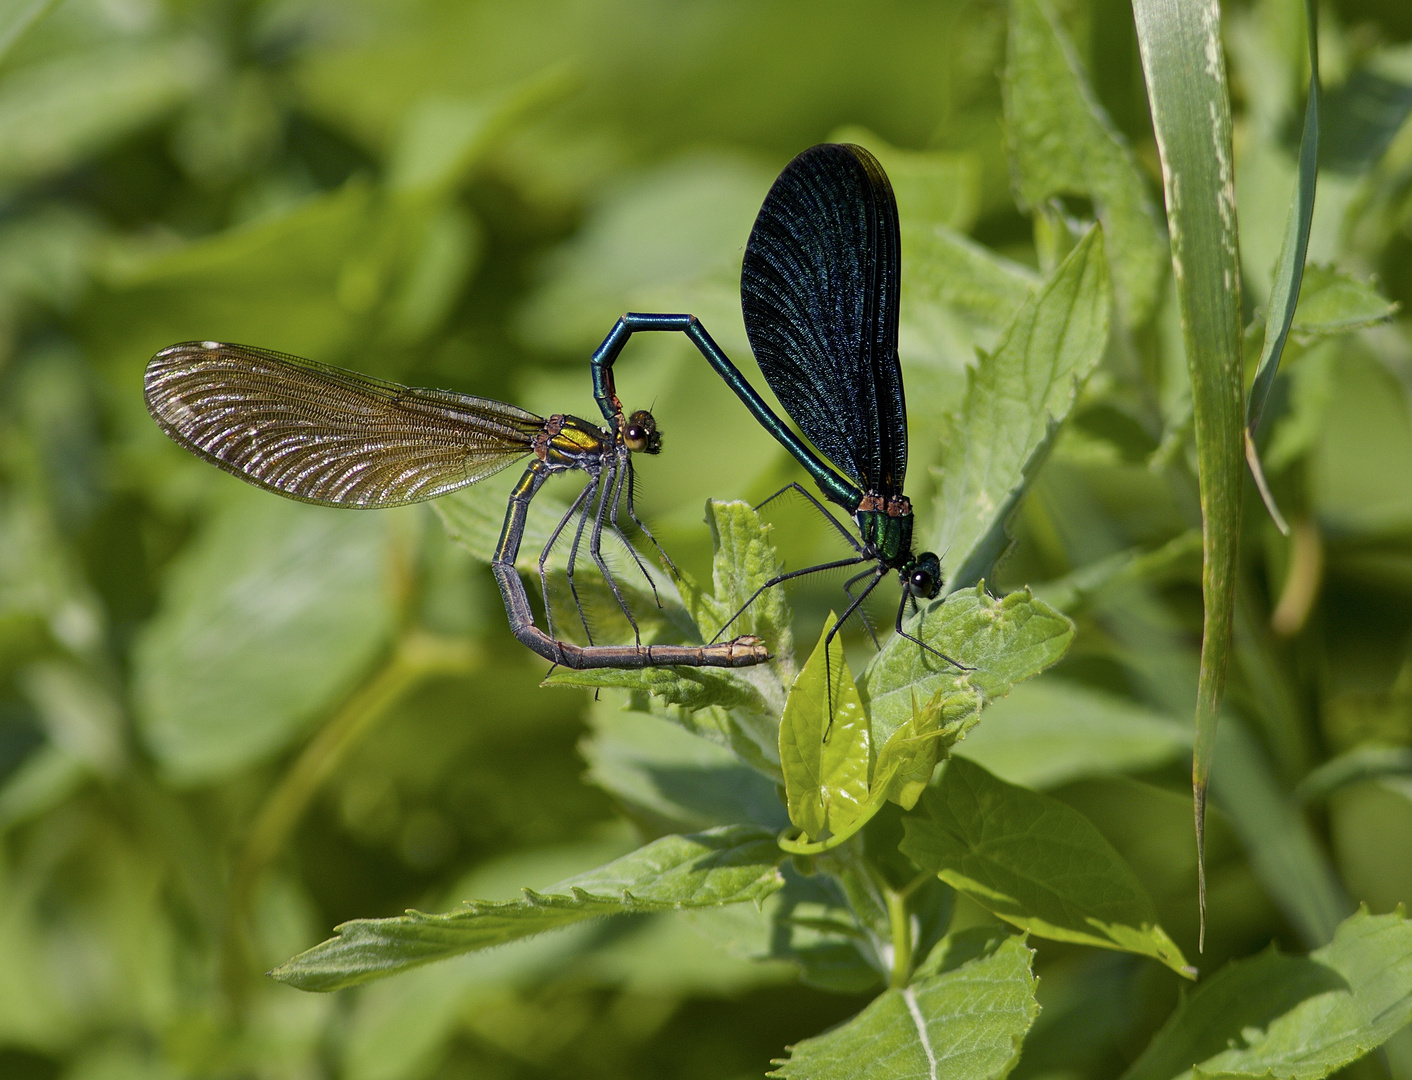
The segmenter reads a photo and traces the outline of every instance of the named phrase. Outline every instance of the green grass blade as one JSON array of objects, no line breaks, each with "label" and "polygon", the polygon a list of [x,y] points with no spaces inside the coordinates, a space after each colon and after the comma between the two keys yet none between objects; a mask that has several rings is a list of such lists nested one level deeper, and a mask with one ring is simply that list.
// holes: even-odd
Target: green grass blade
[{"label": "green grass blade", "polygon": [[1243,470],[1243,390],[1240,277],[1229,97],[1217,4],[1189,4],[1176,0],[1135,0],[1134,8],[1139,44],[1162,166],[1183,337],[1191,377],[1203,526],[1203,635],[1197,700],[1193,785],[1203,942],[1205,910],[1204,831],[1206,792],[1231,640]]},{"label": "green grass blade", "polygon": [[1320,85],[1318,72],[1317,11],[1314,0],[1305,0],[1310,77],[1294,198],[1291,204],[1267,313],[1264,343],[1247,404],[1247,426],[1252,439],[1258,427],[1294,317],[1303,277],[1313,215],[1318,163]]}]

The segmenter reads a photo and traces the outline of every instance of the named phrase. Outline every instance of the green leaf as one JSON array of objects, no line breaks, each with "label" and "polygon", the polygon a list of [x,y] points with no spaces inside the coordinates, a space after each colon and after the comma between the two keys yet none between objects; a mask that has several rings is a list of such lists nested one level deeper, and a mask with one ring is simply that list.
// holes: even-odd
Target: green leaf
[{"label": "green leaf", "polygon": [[[1285,366],[1285,375],[1289,390],[1287,411],[1278,416],[1263,454],[1264,465],[1267,470],[1276,471],[1307,455],[1319,444],[1324,433],[1325,423],[1338,388],[1336,384],[1342,343],[1335,339],[1318,343],[1294,357]],[[1347,474],[1339,479],[1346,482]]]},{"label": "green leaf", "polygon": [[1320,1080],[1378,1047],[1412,1019],[1412,927],[1401,912],[1376,917],[1363,910],[1344,921],[1329,944],[1306,957],[1289,957],[1271,949],[1253,958],[1233,962],[1201,984],[1180,1006],[1122,1080],[1167,1080],[1199,1074],[1280,1078],[1284,1080]]},{"label": "green leaf", "polygon": [[396,918],[348,921],[336,928],[339,935],[295,957],[271,972],[275,978],[304,990],[329,991],[393,974],[422,964],[499,945],[599,916],[678,910],[762,900],[783,884],[777,865],[781,855],[772,832],[743,824],[692,835],[664,837],[596,870],[569,879],[539,894],[526,889],[521,900],[467,902],[461,909],[440,916],[414,912]]},{"label": "green leaf", "polygon": [[1369,327],[1388,320],[1398,311],[1398,304],[1384,297],[1373,281],[1361,279],[1352,273],[1327,265],[1310,265],[1305,270],[1298,305],[1294,313],[1292,329],[1295,334],[1309,337],[1338,335]]},{"label": "green leaf", "polygon": [[1389,746],[1366,743],[1358,746],[1325,762],[1307,774],[1295,788],[1294,795],[1302,803],[1321,801],[1337,790],[1366,780],[1390,776],[1412,776],[1412,747]]},{"label": "green leaf", "polygon": [[100,294],[86,316],[93,335],[122,357],[132,350],[143,356],[168,343],[184,340],[255,342],[317,359],[335,356],[355,339],[360,317],[377,305],[384,287],[383,254],[375,240],[375,192],[368,183],[356,179],[331,192],[311,197],[285,212],[168,251],[136,253],[112,260],[105,273],[106,294]]},{"label": "green leaf", "polygon": [[611,668],[556,671],[545,678],[543,685],[592,688],[617,689],[646,692],[660,699],[663,704],[674,705],[692,711],[718,706],[727,709],[739,708],[758,713],[767,712],[768,705],[758,688],[728,669],[704,667],[647,667],[638,669],[617,669]]},{"label": "green leaf", "polygon": [[904,818],[905,837],[899,849],[925,870],[936,872],[942,880],[997,916],[1040,937],[1126,951],[1155,958],[1186,977],[1194,977],[1181,952],[1158,923],[1152,900],[1117,851],[1081,813],[1050,797],[1002,782],[972,762],[954,756],[946,765],[940,786],[928,789],[912,814]]},{"label": "green leaf", "polygon": [[813,839],[819,839],[826,830],[837,835],[855,823],[869,798],[869,724],[855,682],[844,659],[840,634],[827,641],[836,616],[831,611],[818,643],[791,688],[780,725],[779,749],[791,821]]},{"label": "green leaf", "polygon": [[561,67],[547,70],[515,86],[475,98],[430,97],[421,99],[408,109],[389,157],[387,184],[390,189],[401,194],[436,195],[449,191],[497,140],[542,107],[563,96],[570,87],[570,75]]},{"label": "green leaf", "polygon": [[913,719],[915,702],[938,702],[945,745],[955,741],[977,721],[983,705],[1007,694],[1014,685],[1045,670],[1063,656],[1073,638],[1074,626],[1067,618],[1022,590],[997,600],[978,587],[929,604],[920,619],[907,625],[908,631],[946,655],[974,669],[966,672],[945,663],[906,639],[895,635],[871,661],[859,682],[860,693],[870,717],[873,746],[884,746],[896,731]]},{"label": "green leaf", "polygon": [[650,833],[687,832],[731,823],[750,822],[778,831],[790,824],[775,781],[746,766],[727,749],[698,737],[660,717],[618,708],[614,701],[596,704],[589,713],[591,733],[578,747],[588,764],[587,779],[603,788],[625,806],[632,820],[644,823]]},{"label": "green leaf", "polygon": [[1202,545],[1200,531],[1194,529],[1181,533],[1152,551],[1132,548],[1103,557],[1076,569],[1060,578],[1033,587],[1034,594],[1043,601],[1071,616],[1080,614],[1107,591],[1136,583],[1164,584],[1170,580],[1183,581],[1195,580],[1199,576]]},{"label": "green leaf", "polygon": [[311,507],[232,485],[234,495],[170,569],[158,615],[145,626],[133,654],[137,728],[149,750],[172,776],[188,782],[223,776],[288,746],[356,683],[392,632],[392,563],[387,544],[388,516]]},{"label": "green leaf", "polygon": [[[965,332],[965,341],[992,348],[997,337],[1043,279],[1030,268],[1006,259],[962,234],[940,225],[920,224],[904,217],[901,223],[902,239],[902,318],[923,321],[917,309],[925,310],[932,319],[945,312],[960,323]],[[970,361],[969,350],[962,360]]]},{"label": "green leaf", "polygon": [[63,170],[167,113],[188,96],[210,75],[214,59],[204,43],[194,40],[173,40],[148,43],[119,42],[85,50],[72,50],[58,58],[9,71],[0,85],[0,182],[23,182]]},{"label": "green leaf", "polygon": [[[684,603],[706,640],[750,634],[763,638],[770,647],[783,682],[793,682],[793,641],[790,626],[792,617],[783,589],[773,588],[755,597],[758,588],[784,571],[768,538],[768,527],[749,503],[710,501],[706,504],[706,519],[711,531],[713,547],[713,594],[707,595],[686,575],[681,586]],[[741,613],[741,608],[754,597],[753,603]]]},{"label": "green leaf", "polygon": [[1101,357],[1107,341],[1111,295],[1102,233],[1096,227],[1085,236],[1039,291],[1033,294],[1016,315],[993,354],[984,355],[969,376],[965,402],[948,435],[944,463],[935,470],[940,488],[934,550],[945,552],[944,563],[951,591],[971,586],[983,578],[1007,545],[1006,524],[1051,446],[1057,427],[1068,416],[1079,390]]},{"label": "green leaf", "polygon": [[1197,698],[1193,779],[1203,935],[1205,903],[1204,822],[1206,794],[1232,636],[1236,564],[1245,464],[1240,261],[1236,219],[1230,104],[1218,9],[1156,0],[1134,0],[1134,12],[1140,49],[1162,167],[1183,340],[1191,379],[1203,528],[1203,633]]},{"label": "green leaf", "polygon": [[907,988],[887,990],[851,1020],[827,1033],[790,1046],[790,1057],[769,1075],[807,1080],[933,1080],[987,1080],[1007,1076],[1018,1058],[1022,1041],[1039,1010],[1034,994],[1036,982],[1031,970],[1032,951],[1019,938],[997,933],[994,928],[977,927],[949,936],[934,951],[933,957]]},{"label": "green leaf", "polygon": [[[686,912],[682,918],[732,955],[751,960],[785,960],[797,966],[800,979],[806,985],[839,993],[860,994],[878,989],[883,980],[883,967],[870,936],[860,927],[858,914],[850,907],[837,879],[829,874],[800,875],[789,862],[781,865],[785,885],[759,905],[745,904]],[[937,888],[950,892],[938,882]]]},{"label": "green leaf", "polygon": [[890,734],[878,752],[870,788],[875,795],[881,788],[887,798],[910,811],[927,785],[944,749],[952,745],[958,736],[953,726],[943,727],[941,723],[943,689],[920,707],[913,701],[912,715]]},{"label": "green leaf", "polygon": [[954,751],[1010,783],[1042,789],[1084,777],[1153,768],[1190,754],[1191,732],[1181,723],[1123,698],[1050,676],[1020,686],[987,710],[984,723],[972,729]]},{"label": "green leaf", "polygon": [[679,310],[684,287],[716,274],[738,275],[741,248],[772,178],[761,166],[736,154],[697,152],[622,183],[591,211],[581,231],[554,254],[547,281],[521,307],[514,322],[520,336],[534,347],[568,352],[594,348],[611,326],[612,313],[628,310]]},{"label": "green leaf", "polygon": [[[347,1040],[342,1047],[340,1075],[347,1080],[387,1080],[432,1071],[446,1045],[461,1029],[465,1012],[493,1001],[509,989],[538,985],[593,946],[595,925],[585,922],[557,933],[514,942],[505,947],[470,954],[409,971],[395,979],[383,980],[364,988],[351,1003]],[[482,864],[446,892],[449,904],[466,895],[503,899],[519,896],[520,883],[527,880],[551,881],[592,868],[599,862],[623,854],[625,849],[614,842],[591,842],[522,851]]]},{"label": "green leaf", "polygon": [[1090,198],[1105,234],[1117,293],[1132,327],[1146,323],[1154,311],[1164,272],[1166,241],[1140,171],[1130,149],[1095,98],[1071,42],[1046,8],[1036,0],[1015,0],[1010,5],[1008,54],[1003,84],[1008,141],[1020,197],[1042,213],[1057,196],[1072,195]]}]

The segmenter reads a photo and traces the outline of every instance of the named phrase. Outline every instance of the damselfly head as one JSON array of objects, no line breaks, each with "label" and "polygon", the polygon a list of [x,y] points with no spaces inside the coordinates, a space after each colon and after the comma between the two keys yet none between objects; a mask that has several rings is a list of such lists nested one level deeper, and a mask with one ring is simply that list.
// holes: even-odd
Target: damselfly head
[{"label": "damselfly head", "polygon": [[657,429],[655,418],[647,410],[638,410],[631,414],[623,428],[623,441],[627,448],[634,453],[658,454],[661,450],[661,436]]},{"label": "damselfly head", "polygon": [[934,599],[938,594],[942,584],[942,573],[939,559],[934,553],[926,552],[917,555],[905,578],[906,589],[911,595],[927,599]]}]

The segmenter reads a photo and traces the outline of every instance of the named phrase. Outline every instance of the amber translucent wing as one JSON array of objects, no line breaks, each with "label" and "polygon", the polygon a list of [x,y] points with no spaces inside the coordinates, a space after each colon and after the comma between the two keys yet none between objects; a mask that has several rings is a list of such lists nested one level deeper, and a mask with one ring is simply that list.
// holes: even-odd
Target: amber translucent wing
[{"label": "amber translucent wing", "polygon": [[245,346],[192,341],[162,350],[148,364],[144,379],[147,407],[162,429],[178,443],[216,465],[256,485],[302,501],[333,506],[386,507],[434,498],[489,476],[530,452],[546,421],[508,404],[440,390],[410,388],[296,357]]},{"label": "amber translucent wing", "polygon": [[907,461],[905,402],[897,352],[900,268],[898,215],[890,182],[872,154],[858,146],[826,143],[802,152],[783,170],[764,201],[746,247],[741,282],[743,314],[752,349],[768,384],[810,441],[839,468],[869,492],[901,494]]}]

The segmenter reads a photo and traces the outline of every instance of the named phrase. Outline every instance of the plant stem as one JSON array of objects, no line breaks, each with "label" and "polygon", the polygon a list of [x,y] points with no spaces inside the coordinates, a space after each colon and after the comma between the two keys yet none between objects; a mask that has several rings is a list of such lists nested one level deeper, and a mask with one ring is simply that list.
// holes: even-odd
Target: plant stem
[{"label": "plant stem", "polygon": [[906,890],[895,890],[889,887],[885,890],[885,894],[892,934],[893,961],[889,984],[892,989],[903,989],[908,983],[911,972],[912,958],[912,939],[910,919],[906,906]]},{"label": "plant stem", "polygon": [[234,1000],[238,1000],[250,967],[247,923],[254,890],[265,868],[279,852],[316,793],[349,752],[408,690],[430,675],[463,673],[473,667],[478,657],[469,643],[412,630],[403,636],[382,669],[348,699],[308,743],[263,803],[253,822],[231,880],[223,961],[225,983]]}]

